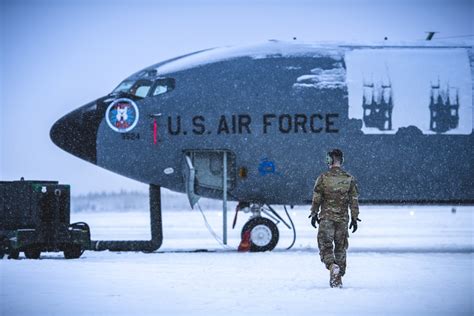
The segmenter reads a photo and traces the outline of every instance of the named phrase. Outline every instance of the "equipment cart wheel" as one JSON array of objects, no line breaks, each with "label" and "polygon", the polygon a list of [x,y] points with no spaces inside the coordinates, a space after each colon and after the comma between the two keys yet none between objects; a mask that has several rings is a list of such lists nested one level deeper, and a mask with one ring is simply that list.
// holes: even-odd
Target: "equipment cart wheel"
[{"label": "equipment cart wheel", "polygon": [[16,249],[10,249],[8,259],[18,259],[19,257],[20,251]]},{"label": "equipment cart wheel", "polygon": [[40,248],[36,246],[30,246],[25,249],[24,253],[26,257],[26,258],[31,259],[39,259],[41,254],[41,248]]},{"label": "equipment cart wheel", "polygon": [[259,252],[270,251],[274,249],[278,242],[279,238],[279,230],[274,222],[264,217],[255,217],[249,221],[244,225],[242,229],[241,236],[243,238],[245,232],[250,230],[250,251],[255,252]]},{"label": "equipment cart wheel", "polygon": [[67,246],[66,247],[63,252],[64,252],[64,257],[67,259],[76,259],[80,257],[82,255],[83,251],[81,247],[81,245],[76,244],[72,244]]},{"label": "equipment cart wheel", "polygon": [[5,237],[0,237],[0,261],[6,255],[4,254],[8,254],[8,248],[9,242],[7,238]]}]

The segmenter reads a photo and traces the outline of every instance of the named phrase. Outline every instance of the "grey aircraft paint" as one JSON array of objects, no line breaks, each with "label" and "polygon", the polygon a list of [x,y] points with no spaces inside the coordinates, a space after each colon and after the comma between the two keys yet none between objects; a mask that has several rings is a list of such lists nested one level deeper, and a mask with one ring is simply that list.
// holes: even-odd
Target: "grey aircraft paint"
[{"label": "grey aircraft paint", "polygon": [[[421,45],[406,47],[319,45],[271,41],[261,45],[236,48],[224,48],[201,51],[151,66],[130,76],[123,82],[153,82],[151,88],[144,87],[134,90],[117,91],[86,105],[58,120],[51,130],[51,138],[61,148],[101,167],[142,182],[158,185],[180,192],[186,192],[186,154],[190,157],[196,170],[196,177],[193,189],[201,197],[222,198],[222,151],[228,152],[228,192],[230,200],[258,203],[299,205],[311,203],[312,190],[316,176],[327,169],[324,158],[328,149],[341,148],[345,155],[345,169],[357,178],[360,189],[360,202],[367,203],[474,203],[472,111],[472,82],[473,60],[471,47],[433,46]],[[436,89],[436,77],[430,86],[424,84],[425,103],[413,105],[426,108],[419,111],[424,126],[406,125],[394,121],[394,127],[386,124],[389,114],[401,118],[403,92],[396,89],[402,85],[389,75],[397,72],[393,54],[423,54],[427,52],[440,51],[461,55],[465,58],[457,67],[462,70],[457,88],[458,100],[446,98],[446,93],[438,98],[429,96]],[[350,71],[359,71],[349,63],[348,54],[355,51],[371,50],[390,51],[391,63],[387,74],[388,80],[367,75],[369,82],[347,81]],[[363,88],[380,89],[390,86],[392,99],[380,97],[365,102],[373,116],[357,116],[351,107],[359,106],[363,114]],[[356,89],[360,89],[360,100],[350,99]],[[408,78],[416,77],[418,73],[407,73]],[[127,99],[123,103],[117,102],[119,98]]]}]

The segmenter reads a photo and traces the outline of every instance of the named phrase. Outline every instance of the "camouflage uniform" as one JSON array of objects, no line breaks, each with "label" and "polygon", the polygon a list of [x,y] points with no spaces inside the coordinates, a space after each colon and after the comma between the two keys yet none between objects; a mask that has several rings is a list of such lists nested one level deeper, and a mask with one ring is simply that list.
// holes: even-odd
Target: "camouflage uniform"
[{"label": "camouflage uniform", "polygon": [[348,173],[344,171],[339,167],[331,167],[331,169],[318,177],[315,184],[314,188],[311,212],[313,216],[319,215],[320,223],[318,233],[318,244],[320,251],[321,260],[329,270],[331,264],[336,263],[341,269],[341,276],[344,275],[346,267],[346,250],[348,247],[348,225],[349,221],[348,206],[350,207],[352,219],[356,219],[359,215],[358,196],[358,190],[355,178]]}]

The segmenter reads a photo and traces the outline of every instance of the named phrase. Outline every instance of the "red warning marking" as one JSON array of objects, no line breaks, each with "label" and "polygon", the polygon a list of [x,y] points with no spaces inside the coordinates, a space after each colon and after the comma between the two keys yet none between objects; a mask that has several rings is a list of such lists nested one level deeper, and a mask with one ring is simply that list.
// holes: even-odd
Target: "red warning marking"
[{"label": "red warning marking", "polygon": [[154,119],[153,126],[153,138],[154,144],[157,144],[157,123],[156,119]]}]

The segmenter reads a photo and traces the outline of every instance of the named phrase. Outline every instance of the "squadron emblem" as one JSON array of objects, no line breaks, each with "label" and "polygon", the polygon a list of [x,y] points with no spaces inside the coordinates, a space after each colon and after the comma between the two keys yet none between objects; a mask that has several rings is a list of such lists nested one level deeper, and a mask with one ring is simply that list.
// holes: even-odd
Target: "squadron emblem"
[{"label": "squadron emblem", "polygon": [[124,133],[131,131],[136,125],[138,121],[139,117],[139,112],[137,107],[134,101],[126,98],[120,98],[111,103],[107,109],[106,114],[106,120],[108,124],[111,129],[117,132]]}]

